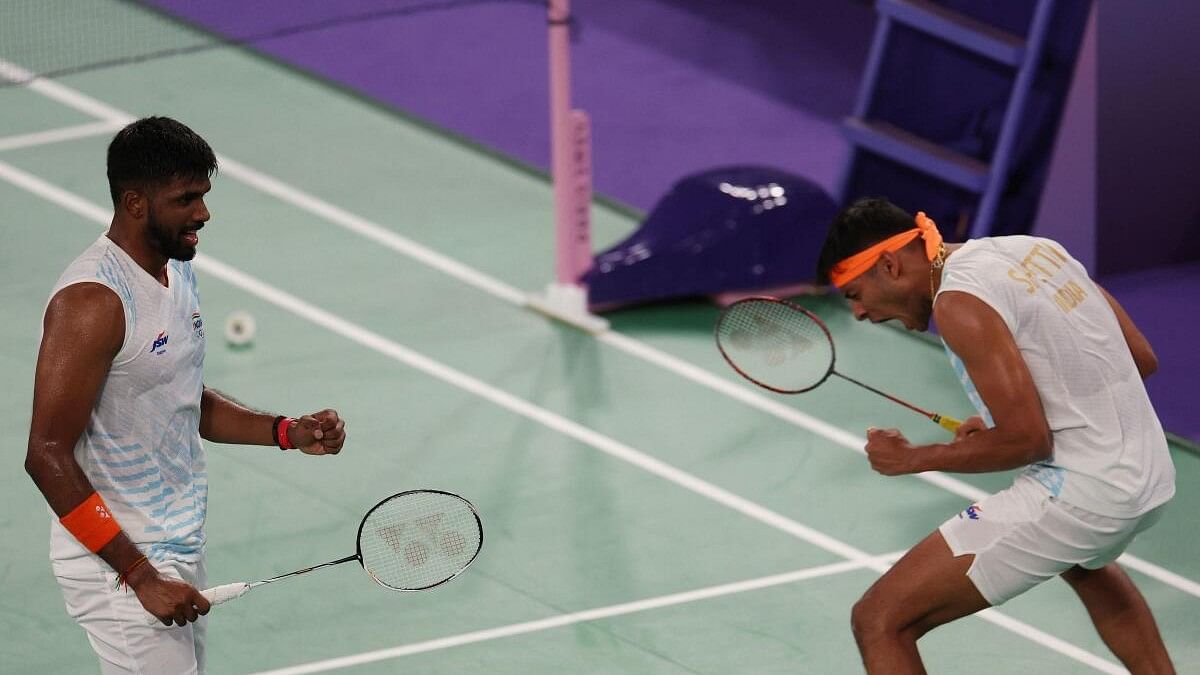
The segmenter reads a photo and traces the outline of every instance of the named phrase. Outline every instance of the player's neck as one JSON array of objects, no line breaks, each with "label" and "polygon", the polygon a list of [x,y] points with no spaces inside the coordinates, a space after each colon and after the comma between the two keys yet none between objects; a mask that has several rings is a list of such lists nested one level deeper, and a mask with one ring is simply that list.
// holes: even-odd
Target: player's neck
[{"label": "player's neck", "polygon": [[167,258],[151,248],[145,237],[130,231],[130,228],[114,220],[106,236],[130,256],[133,261],[162,285],[169,285],[166,270]]},{"label": "player's neck", "polygon": [[940,287],[943,274],[945,261],[964,244],[961,243],[955,243],[951,244],[945,244],[943,247],[944,252],[940,256],[940,260],[938,264],[931,264],[930,269],[930,294],[931,298],[936,296],[937,290]]}]

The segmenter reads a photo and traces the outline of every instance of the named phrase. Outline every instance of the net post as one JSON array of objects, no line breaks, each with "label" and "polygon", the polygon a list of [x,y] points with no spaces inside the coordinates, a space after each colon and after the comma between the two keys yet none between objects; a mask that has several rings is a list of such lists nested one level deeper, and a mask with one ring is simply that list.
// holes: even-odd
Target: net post
[{"label": "net post", "polygon": [[569,115],[569,165],[562,183],[566,183],[564,190],[569,196],[563,200],[566,204],[561,213],[556,212],[556,239],[560,258],[556,265],[557,280],[561,283],[578,283],[579,278],[592,266],[592,249],[590,236],[592,188],[591,143],[590,119],[584,110],[572,109]]},{"label": "net post", "polygon": [[590,213],[592,189],[590,120],[584,111],[570,108],[570,15],[569,0],[550,0],[548,7],[551,148],[551,170],[554,200],[555,259],[555,278],[542,293],[528,296],[527,305],[537,311],[590,332],[599,333],[609,328],[607,321],[588,312],[586,288],[578,281],[592,264],[590,233]]}]

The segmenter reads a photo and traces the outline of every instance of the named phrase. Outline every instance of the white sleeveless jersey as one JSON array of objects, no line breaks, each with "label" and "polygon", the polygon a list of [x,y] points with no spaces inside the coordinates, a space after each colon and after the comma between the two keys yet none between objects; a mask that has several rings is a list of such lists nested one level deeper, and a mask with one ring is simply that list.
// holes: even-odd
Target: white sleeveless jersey
[{"label": "white sleeveless jersey", "polygon": [[[86,429],[75,446],[74,456],[127,535],[152,560],[197,561],[203,554],[208,485],[205,453],[199,433],[200,408],[205,341],[194,274],[190,263],[172,260],[167,264],[169,288],[163,286],[106,236],[102,236],[65,269],[50,297],[65,287],[82,282],[102,283],[120,298],[125,314],[125,338],[99,393]],[[65,561],[92,555],[53,517],[51,529],[51,559]]]},{"label": "white sleeveless jersey", "polygon": [[[947,259],[939,292],[960,291],[974,295],[995,310],[1007,325],[1032,375],[1053,436],[1052,458],[1027,467],[1017,480],[1035,480],[1063,501],[1106,516],[1120,518],[1136,517],[1173,497],[1175,472],[1164,433],[1136,367],[1113,310],[1084,267],[1052,240],[1027,236],[1008,236],[970,240]],[[992,419],[958,357],[946,347],[967,393],[990,427]]]}]

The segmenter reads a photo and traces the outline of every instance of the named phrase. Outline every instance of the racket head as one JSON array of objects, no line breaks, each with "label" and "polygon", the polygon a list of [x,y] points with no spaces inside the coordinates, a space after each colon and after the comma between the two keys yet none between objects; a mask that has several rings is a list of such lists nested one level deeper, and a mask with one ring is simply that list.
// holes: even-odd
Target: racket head
[{"label": "racket head", "polygon": [[426,590],[443,584],[461,573],[475,560],[482,548],[483,534],[481,520],[473,504],[461,496],[441,490],[422,489],[401,492],[383,499],[369,510],[360,523],[357,554],[359,562],[376,583],[393,590],[406,591]]},{"label": "racket head", "polygon": [[815,388],[825,381],[834,370],[835,352],[831,335],[823,322],[811,312],[793,303],[773,297],[762,296],[740,299],[726,307],[716,323],[714,335],[719,350],[724,358],[735,371],[758,386],[780,393],[792,394],[805,392]]}]

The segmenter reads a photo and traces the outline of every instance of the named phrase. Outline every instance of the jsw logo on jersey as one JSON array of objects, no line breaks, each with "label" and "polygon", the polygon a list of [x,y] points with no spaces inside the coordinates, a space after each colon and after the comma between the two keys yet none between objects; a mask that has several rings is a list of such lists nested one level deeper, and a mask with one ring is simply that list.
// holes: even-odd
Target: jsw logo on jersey
[{"label": "jsw logo on jersey", "polygon": [[968,519],[975,520],[979,520],[981,516],[982,508],[979,504],[973,504],[962,513],[959,518],[961,518],[964,513]]},{"label": "jsw logo on jersey", "polygon": [[149,352],[160,355],[165,353],[165,348],[167,344],[169,336],[167,335],[166,331],[162,331],[155,340]]}]

